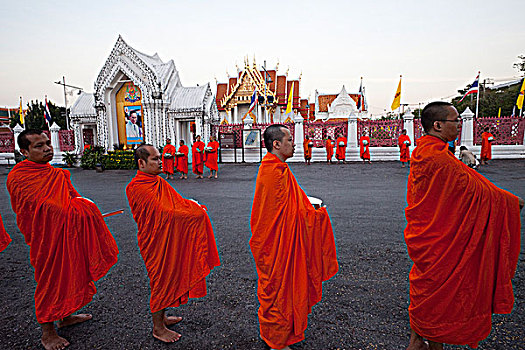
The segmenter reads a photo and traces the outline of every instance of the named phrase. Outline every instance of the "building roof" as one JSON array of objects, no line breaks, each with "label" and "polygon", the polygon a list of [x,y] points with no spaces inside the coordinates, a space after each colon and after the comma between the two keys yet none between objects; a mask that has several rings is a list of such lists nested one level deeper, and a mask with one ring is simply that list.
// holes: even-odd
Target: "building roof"
[{"label": "building roof", "polygon": [[169,109],[174,111],[199,110],[203,110],[206,96],[206,92],[208,91],[209,87],[209,83],[201,86],[189,87],[179,87],[174,90],[174,93],[172,98],[172,102]]},{"label": "building roof", "polygon": [[95,117],[97,114],[95,108],[95,101],[93,93],[87,93],[83,91],[81,93],[71,108],[71,117]]}]

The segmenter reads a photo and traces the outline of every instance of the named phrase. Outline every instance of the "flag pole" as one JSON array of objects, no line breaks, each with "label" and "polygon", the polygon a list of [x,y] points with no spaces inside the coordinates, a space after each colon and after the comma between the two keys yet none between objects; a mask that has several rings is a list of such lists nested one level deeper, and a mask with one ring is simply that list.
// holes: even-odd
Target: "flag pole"
[{"label": "flag pole", "polygon": [[481,87],[479,83],[480,79],[479,76],[480,78],[480,71],[478,71],[478,90],[477,94],[476,111],[476,120],[479,116],[479,95],[480,89]]}]

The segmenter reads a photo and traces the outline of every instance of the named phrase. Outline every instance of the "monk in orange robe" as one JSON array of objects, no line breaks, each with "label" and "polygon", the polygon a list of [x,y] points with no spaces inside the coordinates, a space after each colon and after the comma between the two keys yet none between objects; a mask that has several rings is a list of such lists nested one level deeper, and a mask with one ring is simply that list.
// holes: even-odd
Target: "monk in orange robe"
[{"label": "monk in orange robe", "polygon": [[346,163],[345,159],[346,155],[347,139],[341,134],[340,134],[336,141],[337,150],[336,151],[336,158],[338,161],[338,163],[342,161],[344,163]]},{"label": "monk in orange robe", "polygon": [[171,140],[169,137],[166,141],[166,145],[163,149],[162,159],[163,167],[163,171],[166,175],[166,179],[173,179],[174,170],[176,169],[176,160],[177,158],[175,156],[176,150],[175,146],[171,144]]},{"label": "monk in orange robe", "polygon": [[362,162],[367,162],[371,164],[370,157],[370,149],[369,151],[370,143],[370,138],[364,135],[360,138],[359,142],[360,148],[360,158],[364,161]]},{"label": "monk in orange robe", "polygon": [[133,217],[138,227],[138,244],[150,281],[151,294],[150,305],[153,321],[153,337],[165,342],[174,342],[181,338],[180,334],[167,328],[167,326],[180,322],[182,317],[166,316],[165,311],[167,307],[177,307],[187,303],[189,298],[200,298],[206,295],[206,277],[214,267],[220,265],[219,257],[211,224],[205,207],[192,200],[186,199],[179,195],[168,182],[158,176],[162,171],[159,151],[151,145],[142,145],[135,150],[135,157],[139,170],[127,187],[126,192]]},{"label": "monk in orange robe", "polygon": [[201,140],[200,134],[196,138],[196,142],[192,146],[192,167],[193,173],[197,175],[196,178],[199,179],[203,178],[204,154],[204,150],[205,144]]},{"label": "monk in orange robe", "polygon": [[398,144],[400,148],[400,162],[402,163],[402,167],[405,167],[406,164],[409,164],[410,158],[410,152],[409,148],[411,144],[410,139],[407,133],[406,129],[403,129],[401,134],[398,139]]},{"label": "monk in orange robe", "polygon": [[7,248],[11,241],[11,238],[5,229],[3,223],[1,216],[0,217],[0,252]]},{"label": "monk in orange robe", "polygon": [[45,349],[62,349],[69,345],[68,341],[57,334],[54,325],[55,320],[59,328],[86,321],[93,317],[88,314],[71,315],[91,301],[96,291],[94,282],[102,278],[117,261],[118,248],[114,239],[109,231],[99,210],[93,202],[80,196],[70,182],[70,173],[66,170],[52,167],[49,163],[53,157],[53,149],[47,135],[39,130],[25,130],[17,137],[21,153],[28,158],[16,165],[8,175],[7,184],[13,210],[17,216],[17,224],[27,243],[30,247],[30,261],[35,271],[36,288],[35,295],[35,309],[37,321],[41,324],[43,333],[41,341]]},{"label": "monk in orange robe", "polygon": [[206,159],[205,164],[210,170],[210,174],[207,178],[211,178],[213,177],[218,178],[218,156],[219,144],[216,140],[215,136],[211,136],[211,141],[208,143],[206,151]]},{"label": "monk in orange robe", "polygon": [[305,163],[309,166],[311,161],[312,155],[313,141],[311,140],[310,139],[308,135],[306,135],[304,140],[303,142],[303,146]]},{"label": "monk in orange robe", "polygon": [[330,136],[328,136],[325,145],[327,157],[327,163],[331,163],[334,152],[334,145]]},{"label": "monk in orange robe", "polygon": [[[493,313],[511,313],[514,300],[511,280],[516,270],[520,247],[520,210],[524,204],[523,199],[497,187],[484,177],[458,160],[448,149],[447,141],[456,140],[460,118],[457,110],[449,103],[440,101],[430,103],[423,109],[421,121],[427,135],[420,138],[411,158],[411,169],[408,180],[405,238],[410,258],[414,263],[409,275],[410,289],[410,300],[409,313],[412,332],[408,349],[443,349],[443,343],[465,345],[476,348],[478,343],[489,335],[491,328],[491,317]],[[427,338],[429,346],[423,341]]]},{"label": "monk in orange robe", "polygon": [[482,138],[481,153],[480,157],[481,159],[481,165],[489,164],[488,163],[488,161],[492,159],[492,151],[491,153],[492,143],[495,137],[489,132],[489,128],[487,127],[482,134]]},{"label": "monk in orange robe", "polygon": [[177,160],[177,169],[181,174],[180,179],[187,179],[188,167],[188,157],[189,149],[187,145],[186,147],[184,140],[180,140],[179,142],[179,146]]},{"label": "monk in orange robe", "polygon": [[260,304],[258,312],[261,338],[273,349],[288,349],[289,345],[303,340],[308,318],[313,306],[322,299],[322,282],[328,280],[338,272],[338,266],[334,236],[326,207],[315,210],[306,194],[299,186],[295,178],[285,161],[294,155],[294,146],[290,132],[284,125],[273,124],[264,131],[264,141],[268,152],[261,163],[257,177],[251,217],[251,232],[250,246],[254,258],[258,275],[258,284],[257,293]]}]

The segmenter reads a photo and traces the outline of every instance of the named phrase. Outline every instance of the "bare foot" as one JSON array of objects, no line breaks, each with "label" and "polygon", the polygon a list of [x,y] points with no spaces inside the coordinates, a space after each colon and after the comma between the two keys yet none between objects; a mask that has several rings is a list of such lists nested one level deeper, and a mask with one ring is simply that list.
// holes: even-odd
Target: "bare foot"
[{"label": "bare foot", "polygon": [[218,177],[216,174],[215,176],[216,180]]},{"label": "bare foot", "polygon": [[84,322],[92,319],[92,315],[90,314],[79,314],[75,315],[71,315],[61,320],[57,321],[57,328],[61,328]]},{"label": "bare foot", "polygon": [[173,325],[178,323],[182,321],[182,317],[176,316],[165,316],[164,319],[164,324],[167,326]]},{"label": "bare foot", "polygon": [[212,177],[211,173],[208,177],[209,178],[211,179]]},{"label": "bare foot", "polygon": [[428,350],[429,348],[428,344],[423,340],[423,338],[412,330],[411,331],[411,335],[409,345],[407,349],[408,350]]},{"label": "bare foot", "polygon": [[179,340],[181,336],[182,335],[178,333],[169,329],[164,326],[163,328],[157,329],[154,328],[153,333],[153,337],[167,343],[170,343],[175,342]]},{"label": "bare foot", "polygon": [[71,344],[65,339],[57,335],[55,331],[54,336],[53,334],[43,335],[41,339],[42,344],[46,350],[57,350],[64,349]]}]

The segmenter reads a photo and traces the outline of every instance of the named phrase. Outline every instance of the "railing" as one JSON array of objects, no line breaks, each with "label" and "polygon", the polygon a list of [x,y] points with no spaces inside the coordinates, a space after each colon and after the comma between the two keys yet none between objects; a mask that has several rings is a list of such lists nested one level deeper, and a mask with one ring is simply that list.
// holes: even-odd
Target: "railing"
[{"label": "railing", "polygon": [[391,120],[358,120],[358,139],[364,135],[368,135],[370,138],[370,147],[392,147],[398,145],[398,139],[403,129],[403,119],[393,119]]},{"label": "railing", "polygon": [[[326,139],[329,135],[334,142],[340,134],[347,138],[348,136],[348,123],[345,121],[328,121],[326,122],[319,121],[315,122],[304,122],[304,135],[309,137],[313,142],[315,147],[324,147]],[[303,142],[303,140],[296,140],[296,142]]]},{"label": "railing", "polygon": [[507,116],[505,117],[490,117],[478,118],[474,120],[474,144],[481,145],[481,136],[486,127],[490,133],[494,135],[493,145],[523,145],[525,125],[525,118]]},{"label": "railing", "polygon": [[60,151],[64,152],[68,152],[76,150],[75,149],[75,140],[74,131],[72,130],[59,130],[58,134],[59,138],[59,141]]},{"label": "railing", "polygon": [[[421,123],[421,119],[419,118],[414,118],[413,124],[414,126],[414,144],[418,145],[417,144],[417,140],[426,134]],[[458,126],[458,133],[457,140],[456,144],[457,148],[461,145],[461,140],[462,120]]]},{"label": "railing", "polygon": [[[277,123],[253,123],[251,128],[256,129],[260,129],[261,131],[261,142],[263,149],[265,146],[264,140],[263,136],[264,132],[269,125],[276,124]],[[284,125],[288,128],[290,132],[292,137],[296,143],[298,142],[295,138],[295,127],[294,123],[281,123]]]},{"label": "railing", "polygon": [[5,133],[0,133],[0,153],[10,153],[14,152],[15,148],[15,144],[14,135],[12,132],[7,132]]},{"label": "railing", "polygon": [[242,136],[243,124],[226,124],[224,125],[212,125],[211,130],[212,135],[217,137],[219,132],[220,133],[234,133],[235,137],[235,147],[238,148],[242,148]]}]

